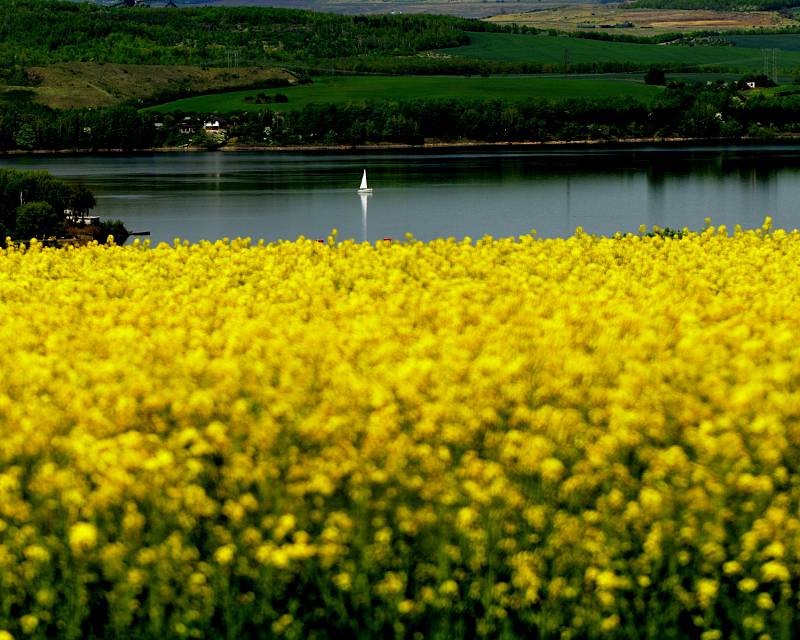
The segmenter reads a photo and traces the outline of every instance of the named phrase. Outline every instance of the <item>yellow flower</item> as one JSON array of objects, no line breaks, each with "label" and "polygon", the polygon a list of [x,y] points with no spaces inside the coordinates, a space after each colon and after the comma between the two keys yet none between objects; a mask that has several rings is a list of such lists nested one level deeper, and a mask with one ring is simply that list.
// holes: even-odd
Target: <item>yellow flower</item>
[{"label": "yellow flower", "polygon": [[47,562],[50,558],[50,552],[42,545],[35,544],[29,546],[24,549],[24,554],[26,558],[39,562]]},{"label": "yellow flower", "polygon": [[782,563],[775,561],[767,561],[761,568],[762,578],[765,582],[778,581],[787,581],[791,578],[788,570]]},{"label": "yellow flower", "polygon": [[758,594],[757,599],[757,605],[760,609],[767,610],[772,610],[775,606],[773,601],[769,594],[763,592]]},{"label": "yellow flower", "polygon": [[552,457],[548,457],[540,464],[540,469],[543,479],[554,482],[560,479],[564,471],[564,466],[562,462],[556,458]]},{"label": "yellow flower", "polygon": [[39,621],[37,617],[29,614],[27,615],[23,615],[20,619],[20,625],[22,629],[25,634],[32,634],[36,629],[38,627]]},{"label": "yellow flower", "polygon": [[272,624],[272,629],[273,633],[279,635],[283,633],[294,621],[293,615],[287,613],[281,616],[277,621]]},{"label": "yellow flower", "polygon": [[80,554],[94,548],[97,542],[98,533],[96,528],[93,524],[85,522],[79,522],[72,525],[69,531],[69,544],[74,553]]},{"label": "yellow flower", "polygon": [[697,584],[697,594],[701,607],[708,608],[717,596],[719,586],[716,580],[708,579],[704,579],[699,580]]},{"label": "yellow flower", "polygon": [[414,602],[410,600],[406,599],[399,602],[397,606],[399,612],[404,615],[412,612],[414,608]]},{"label": "yellow flower", "polygon": [[[630,620],[624,604],[656,586],[670,590],[670,614],[695,621],[707,640],[718,638],[702,612],[719,608],[735,635],[762,634],[775,603],[793,600],[791,573],[800,562],[799,523],[791,491],[800,481],[793,457],[800,318],[800,232],[773,231],[766,226],[729,235],[723,225],[673,240],[629,233],[605,239],[581,232],[565,239],[520,238],[362,243],[301,239],[271,244],[239,240],[136,247],[89,246],[62,251],[38,245],[0,249],[0,568],[11,602],[33,604],[39,634],[56,623],[45,616],[70,588],[83,601],[80,616],[109,615],[109,626],[136,633],[154,615],[170,633],[226,635],[214,605],[221,598],[273,612],[271,634],[301,637],[314,625],[314,612],[282,609],[292,585],[338,595],[347,610],[358,611],[377,593],[390,604],[386,628],[407,636],[412,618],[458,611],[488,635],[529,623],[531,609],[546,607],[565,638],[618,633]],[[66,547],[81,561],[68,580],[49,568]],[[0,625],[21,634],[24,626],[12,606]],[[722,580],[734,579],[739,589],[720,598]],[[79,635],[87,620],[74,620],[63,634]],[[226,584],[246,584],[243,593],[225,594]],[[95,602],[113,602],[108,612],[92,611]],[[67,522],[66,541],[54,534]]]},{"label": "yellow flower", "polygon": [[352,583],[352,578],[350,574],[344,572],[338,574],[334,576],[333,580],[337,587],[342,590],[347,591],[351,589]]},{"label": "yellow flower", "polygon": [[739,589],[744,592],[747,593],[753,592],[758,586],[758,582],[751,578],[745,578],[740,580],[738,584]]},{"label": "yellow flower", "polygon": [[619,626],[620,622],[620,618],[618,614],[614,614],[603,619],[601,623],[601,629],[605,632],[610,632],[614,630]]},{"label": "yellow flower", "polygon": [[236,549],[233,545],[224,545],[216,550],[214,554],[214,560],[221,565],[228,565],[233,559]]}]

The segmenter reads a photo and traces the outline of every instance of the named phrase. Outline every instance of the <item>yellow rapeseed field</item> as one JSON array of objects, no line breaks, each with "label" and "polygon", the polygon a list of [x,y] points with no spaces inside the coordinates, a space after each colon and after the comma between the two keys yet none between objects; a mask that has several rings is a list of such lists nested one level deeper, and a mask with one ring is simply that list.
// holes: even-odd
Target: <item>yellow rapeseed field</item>
[{"label": "yellow rapeseed field", "polygon": [[520,238],[366,244],[302,240],[264,245],[242,240],[154,247],[12,248],[0,252],[0,640],[35,638],[463,637],[785,639],[798,637],[800,594],[800,232],[771,231],[768,222],[759,230],[711,228],[679,238],[637,235],[597,238],[580,232],[567,239]]}]

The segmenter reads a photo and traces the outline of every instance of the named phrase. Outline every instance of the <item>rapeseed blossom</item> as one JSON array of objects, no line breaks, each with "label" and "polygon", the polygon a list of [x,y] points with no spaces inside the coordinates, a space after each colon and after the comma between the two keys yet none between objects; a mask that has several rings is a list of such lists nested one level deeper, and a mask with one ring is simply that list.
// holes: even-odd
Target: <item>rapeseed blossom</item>
[{"label": "rapeseed blossom", "polygon": [[300,240],[270,244],[235,241],[49,249],[33,244],[0,253],[0,638],[101,637],[417,637],[788,638],[796,636],[800,579],[800,234],[765,227],[747,231],[711,227],[676,238],[628,234],[603,239],[579,232],[567,239],[514,238],[365,244]]}]

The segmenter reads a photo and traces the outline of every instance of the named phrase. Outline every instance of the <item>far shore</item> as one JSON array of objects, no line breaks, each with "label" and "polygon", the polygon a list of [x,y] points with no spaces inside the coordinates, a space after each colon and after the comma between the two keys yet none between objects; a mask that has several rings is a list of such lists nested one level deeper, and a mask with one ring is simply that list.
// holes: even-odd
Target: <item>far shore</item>
[{"label": "far shore", "polygon": [[199,146],[173,147],[159,147],[136,149],[71,149],[49,150],[15,150],[0,152],[0,156],[85,155],[101,154],[118,155],[157,154],[163,153],[240,152],[330,152],[344,153],[400,150],[441,151],[463,151],[503,149],[521,149],[598,148],[621,149],[649,145],[664,147],[702,146],[711,148],[725,146],[748,146],[768,144],[781,145],[797,144],[800,139],[800,134],[787,134],[769,138],[637,138],[610,140],[537,141],[492,142],[478,141],[444,142],[428,142],[421,144],[387,143],[376,143],[357,145],[233,145],[210,148]]}]

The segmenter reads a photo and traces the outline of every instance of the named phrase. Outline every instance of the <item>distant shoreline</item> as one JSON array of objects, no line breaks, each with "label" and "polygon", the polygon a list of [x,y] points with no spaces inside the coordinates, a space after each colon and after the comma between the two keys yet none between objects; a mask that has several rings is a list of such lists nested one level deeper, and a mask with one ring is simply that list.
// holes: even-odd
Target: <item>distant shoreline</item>
[{"label": "distant shoreline", "polygon": [[250,152],[309,152],[360,153],[374,151],[461,151],[515,149],[601,148],[620,149],[650,145],[667,148],[674,147],[701,146],[710,148],[731,146],[778,145],[792,145],[800,142],[800,134],[766,138],[637,138],[614,140],[539,141],[491,142],[467,141],[453,143],[424,143],[419,145],[399,143],[380,143],[357,145],[284,145],[280,146],[258,145],[233,145],[210,149],[201,146],[189,147],[158,147],[126,150],[113,149],[16,150],[0,152],[0,157],[46,156],[125,155],[219,152],[227,153]]},{"label": "distant shoreline", "polygon": [[387,150],[460,151],[487,149],[522,149],[541,148],[545,149],[566,148],[621,148],[651,145],[667,147],[706,146],[710,148],[722,146],[750,146],[768,143],[790,145],[800,143],[800,134],[766,139],[762,138],[637,138],[614,140],[537,141],[491,142],[468,141],[455,143],[426,143],[418,145],[398,143],[385,143],[358,145],[304,145],[270,146],[244,146],[222,147],[216,150],[223,152],[261,151],[294,152],[302,151],[325,152],[333,151],[340,152],[363,152]]}]

